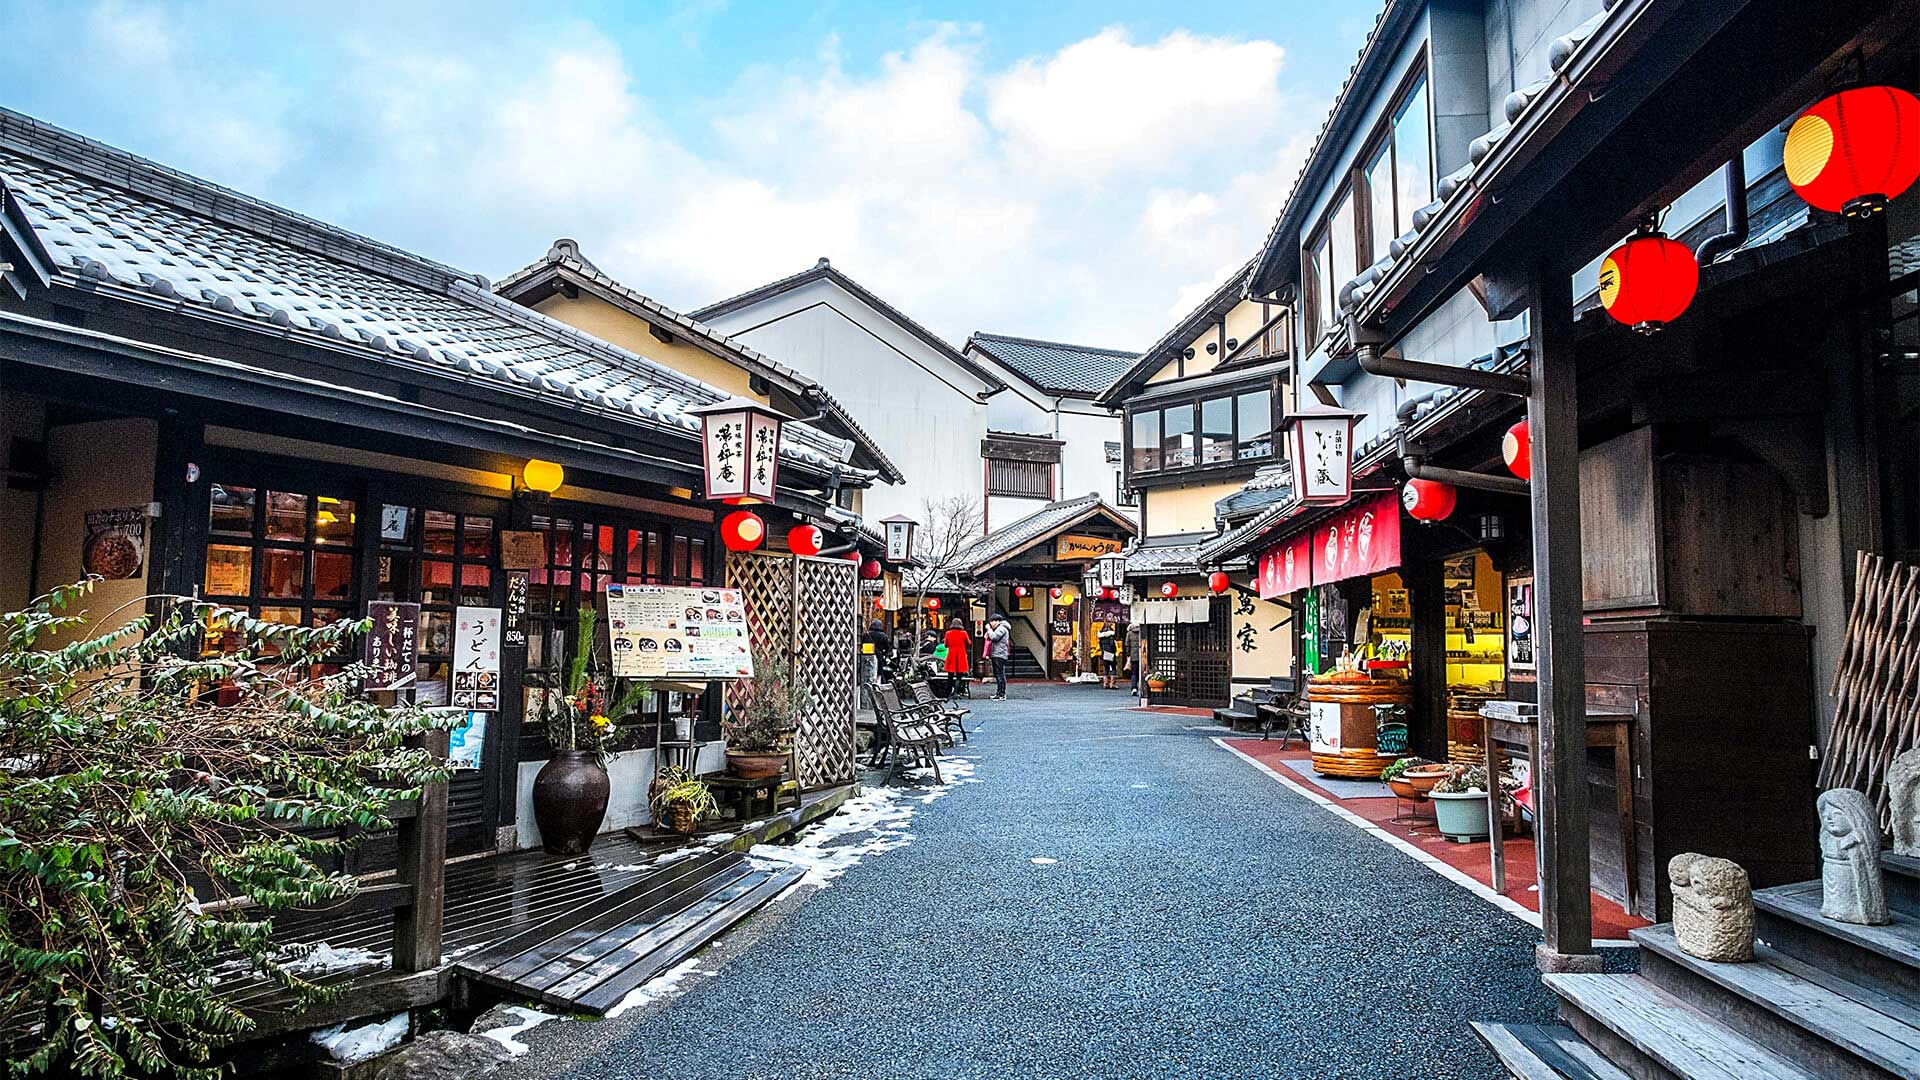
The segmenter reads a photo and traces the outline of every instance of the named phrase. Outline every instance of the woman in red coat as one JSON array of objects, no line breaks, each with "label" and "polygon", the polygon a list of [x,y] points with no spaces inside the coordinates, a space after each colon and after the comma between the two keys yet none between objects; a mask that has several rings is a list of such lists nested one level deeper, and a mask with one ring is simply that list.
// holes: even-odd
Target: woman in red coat
[{"label": "woman in red coat", "polygon": [[943,641],[947,649],[944,670],[948,674],[952,693],[967,695],[969,687],[971,638],[959,616],[953,616],[950,620]]}]

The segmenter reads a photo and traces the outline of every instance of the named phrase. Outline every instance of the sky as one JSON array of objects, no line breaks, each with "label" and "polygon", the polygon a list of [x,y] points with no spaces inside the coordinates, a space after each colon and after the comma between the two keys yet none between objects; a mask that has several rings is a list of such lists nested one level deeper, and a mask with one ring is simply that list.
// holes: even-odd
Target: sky
[{"label": "sky", "polygon": [[1330,2],[935,4],[833,0],[807,4],[342,0],[326,4],[0,0],[0,105],[406,249],[496,279],[541,257],[555,237],[571,236],[603,271],[682,312],[806,268],[821,256],[956,344],[974,330],[1143,350],[1258,249],[1377,11],[1378,1]]}]

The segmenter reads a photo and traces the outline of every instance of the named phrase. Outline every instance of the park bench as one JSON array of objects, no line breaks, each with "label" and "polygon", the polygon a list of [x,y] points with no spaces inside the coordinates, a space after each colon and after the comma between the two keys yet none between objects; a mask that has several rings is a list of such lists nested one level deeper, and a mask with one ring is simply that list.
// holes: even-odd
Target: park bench
[{"label": "park bench", "polygon": [[910,765],[929,767],[934,771],[936,782],[944,784],[938,761],[938,754],[941,744],[941,732],[927,711],[916,706],[908,706],[902,701],[897,684],[876,685],[875,692],[886,737],[884,750],[889,764],[889,782],[898,771],[903,755],[907,757]]},{"label": "park bench", "polygon": [[954,746],[953,735],[957,730],[961,742],[969,741],[964,718],[970,714],[970,709],[953,705],[950,701],[942,701],[933,692],[930,684],[924,681],[914,681],[907,684],[907,691],[912,699],[907,703],[928,712],[929,716],[936,721],[944,733],[948,747]]}]

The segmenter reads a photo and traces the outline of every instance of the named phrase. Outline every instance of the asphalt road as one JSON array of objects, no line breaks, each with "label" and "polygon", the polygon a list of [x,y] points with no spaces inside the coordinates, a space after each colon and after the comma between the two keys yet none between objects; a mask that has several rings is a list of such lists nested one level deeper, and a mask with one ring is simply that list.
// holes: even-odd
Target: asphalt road
[{"label": "asphalt road", "polygon": [[522,1036],[534,1050],[511,1064],[510,1075],[683,1080],[866,1078],[1244,1077],[1361,1080],[1410,1077],[1498,1080],[1502,1073],[1466,1027],[1469,1019],[1548,1020],[1553,1011],[1531,963],[1537,932],[1299,797],[1207,739],[1219,731],[1202,718],[1132,712],[1123,694],[1089,687],[1015,686],[1012,701],[973,703],[985,730],[965,747],[978,779],[916,809],[911,844],[873,856],[818,891],[786,898],[704,954],[679,995],[597,1024],[551,1022]]}]

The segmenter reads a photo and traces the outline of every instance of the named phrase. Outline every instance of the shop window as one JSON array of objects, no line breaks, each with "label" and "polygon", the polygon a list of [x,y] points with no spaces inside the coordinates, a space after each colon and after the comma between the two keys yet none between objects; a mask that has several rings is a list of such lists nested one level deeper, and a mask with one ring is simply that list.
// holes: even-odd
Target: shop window
[{"label": "shop window", "polygon": [[987,459],[987,494],[993,495],[1028,498],[1052,498],[1052,467],[1051,463]]},{"label": "shop window", "polygon": [[1238,436],[1237,457],[1241,460],[1253,460],[1272,456],[1274,447],[1272,405],[1272,392],[1266,388],[1239,394],[1235,400],[1236,419]]},{"label": "shop window", "polygon": [[1163,468],[1170,469],[1190,467],[1196,462],[1193,442],[1195,418],[1193,405],[1183,405],[1162,410],[1161,462]]},{"label": "shop window", "polygon": [[1203,400],[1200,406],[1200,463],[1206,465],[1234,460],[1235,452],[1234,422],[1235,418],[1234,398],[1226,397]]},{"label": "shop window", "polygon": [[448,700],[456,607],[496,607],[494,587],[497,570],[497,527],[493,515],[391,505],[383,506],[376,588],[379,599],[418,602],[421,606],[418,641],[420,653],[416,674],[416,701],[423,705],[445,705]]},{"label": "shop window", "polygon": [[1136,472],[1146,472],[1158,470],[1161,466],[1160,439],[1160,413],[1156,410],[1147,410],[1134,413],[1132,420],[1132,469]]},{"label": "shop window", "polygon": [[[205,599],[271,622],[305,626],[327,625],[349,615],[357,602],[356,505],[352,500],[306,491],[285,491],[216,482],[210,485],[208,531],[202,588]],[[238,639],[211,625],[203,643],[209,653],[233,647]]]}]

